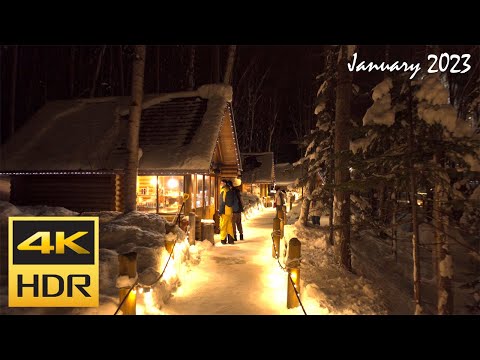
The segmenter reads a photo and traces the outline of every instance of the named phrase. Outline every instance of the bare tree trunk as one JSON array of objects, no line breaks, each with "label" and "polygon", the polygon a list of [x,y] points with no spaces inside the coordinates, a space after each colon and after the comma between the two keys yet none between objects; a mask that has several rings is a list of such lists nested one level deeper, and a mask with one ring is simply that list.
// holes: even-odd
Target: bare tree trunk
[{"label": "bare tree trunk", "polygon": [[309,177],[305,188],[305,192],[303,195],[301,210],[299,218],[300,225],[301,224],[305,226],[307,225],[310,206],[311,201],[310,197],[314,187],[314,178],[313,176]]},{"label": "bare tree trunk", "polygon": [[417,194],[416,181],[416,174],[414,166],[413,158],[415,151],[414,128],[415,126],[412,111],[412,98],[411,89],[409,89],[409,114],[410,130],[408,142],[409,148],[409,183],[412,223],[412,247],[413,269],[413,281],[415,309],[415,314],[418,315],[422,314],[423,310],[421,306],[420,275],[419,244],[419,228],[417,211],[416,192]]},{"label": "bare tree trunk", "polygon": [[[3,104],[3,100],[2,102],[3,96],[2,88],[2,84],[0,81],[0,145],[3,144],[3,131],[2,133],[3,123],[2,121],[3,117],[3,108],[4,110]],[[3,78],[3,49],[1,45],[0,48],[0,79]],[[2,152],[0,152],[0,164],[3,166]]]},{"label": "bare tree trunk", "polygon": [[273,135],[274,133],[276,128],[278,116],[278,93],[277,95],[276,91],[271,99],[271,111],[272,119],[269,125],[268,141],[267,146],[267,151],[271,152],[272,146]]},{"label": "bare tree trunk", "polygon": [[124,70],[123,53],[123,49],[121,44],[119,47],[119,65],[120,85],[120,95],[124,97],[125,91]]},{"label": "bare tree trunk", "polygon": [[215,45],[213,48],[213,82],[216,83],[220,83],[220,50],[219,45]]},{"label": "bare tree trunk", "polygon": [[195,47],[193,44],[190,49],[189,66],[187,72],[188,91],[189,90],[194,90],[195,86]]},{"label": "bare tree trunk", "polygon": [[248,143],[249,148],[249,152],[252,152],[254,144],[253,143],[253,135],[255,127],[255,109],[256,103],[250,105],[252,105],[252,108],[250,112],[250,122],[251,120],[250,128],[249,145]]},{"label": "bare tree trunk", "polygon": [[103,45],[101,49],[98,57],[96,69],[92,85],[89,97],[91,98],[94,97],[96,88],[96,83],[97,83],[100,72],[101,67],[104,53],[105,53],[106,47],[106,45]]},{"label": "bare tree trunk", "polygon": [[[386,214],[385,201],[386,184],[384,180],[383,179],[379,181],[379,186],[377,187],[378,191],[378,200],[379,198],[378,205],[378,210],[377,214],[379,218],[379,221],[384,222]],[[387,64],[389,63],[390,53],[390,46],[386,44],[385,49],[385,63]],[[380,174],[385,174],[385,170],[383,166],[380,169]],[[384,78],[390,77],[389,76],[389,74],[386,70],[384,73]]]},{"label": "bare tree trunk", "polygon": [[75,88],[75,74],[76,54],[76,47],[71,45],[70,52],[69,76],[70,84],[69,88],[70,98],[74,98]]},{"label": "bare tree trunk", "polygon": [[335,245],[335,253],[337,262],[350,271],[352,270],[351,263],[350,232],[350,192],[342,186],[349,181],[350,176],[347,162],[345,156],[349,149],[350,136],[349,131],[350,126],[351,108],[352,78],[351,74],[347,68],[348,54],[346,45],[342,45],[340,51],[340,58],[337,65],[338,69],[336,95],[335,126],[335,180],[334,217],[336,238]]},{"label": "bare tree trunk", "polygon": [[391,233],[392,239],[392,254],[395,261],[396,263],[397,261],[397,210],[398,206],[397,199],[397,194],[395,190],[393,193],[394,200],[393,198],[392,222],[392,235]]},{"label": "bare tree trunk", "polygon": [[[436,249],[435,253],[437,257],[434,261],[434,265],[437,287],[437,310],[439,315],[449,315],[453,314],[453,291],[452,287],[453,267],[452,257],[449,250],[449,246],[447,234],[448,216],[443,205],[447,200],[447,195],[445,189],[445,184],[443,184],[441,179],[438,179],[434,187],[433,223],[435,230],[435,245]],[[443,167],[442,154],[437,152],[434,156],[434,162],[438,165]]]},{"label": "bare tree trunk", "polygon": [[333,246],[334,244],[334,173],[335,169],[334,146],[334,141],[335,137],[334,128],[334,120],[331,116],[330,127],[330,145],[329,154],[330,158],[329,162],[328,179],[328,185],[330,186],[329,195],[329,244]]},{"label": "bare tree trunk", "polygon": [[133,62],[132,79],[132,102],[130,107],[129,128],[127,145],[128,155],[128,160],[125,172],[125,212],[136,211],[136,187],[139,159],[139,138],[140,122],[142,109],[144,76],[146,47],[145,45],[135,45],[135,57]]},{"label": "bare tree trunk", "polygon": [[155,84],[155,89],[156,93],[160,93],[160,76],[161,60],[160,55],[161,55],[159,46],[157,46],[156,49],[156,61],[155,59],[156,65]]},{"label": "bare tree trunk", "polygon": [[12,73],[11,91],[10,114],[8,128],[8,136],[10,137],[14,134],[15,130],[15,118],[16,96],[17,73],[18,63],[18,44],[13,47]]},{"label": "bare tree trunk", "polygon": [[110,46],[110,52],[109,50],[110,55],[109,70],[108,85],[110,90],[109,91],[107,96],[111,96],[113,91],[113,72],[114,54],[114,46]]},{"label": "bare tree trunk", "polygon": [[229,47],[229,51],[225,72],[223,82],[224,84],[231,85],[232,81],[233,74],[233,70],[235,59],[236,45],[230,45]]}]

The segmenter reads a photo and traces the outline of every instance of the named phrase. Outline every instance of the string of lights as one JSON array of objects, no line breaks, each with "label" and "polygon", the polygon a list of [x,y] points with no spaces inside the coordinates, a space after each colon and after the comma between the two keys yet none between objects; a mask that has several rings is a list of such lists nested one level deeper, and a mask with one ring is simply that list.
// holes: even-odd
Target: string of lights
[{"label": "string of lights", "polygon": [[275,251],[276,257],[276,259],[280,268],[285,272],[287,272],[287,274],[288,278],[292,285],[295,291],[295,294],[298,300],[304,314],[305,315],[307,315],[306,311],[300,298],[300,295],[296,285],[291,277],[291,276],[286,267],[281,264],[279,258],[279,252],[275,244],[274,239],[274,235],[280,235],[280,230],[275,230],[271,233],[272,243]]},{"label": "string of lights", "polygon": [[[178,237],[176,237],[171,251],[162,272],[152,284],[148,285],[146,285],[140,284],[138,278],[137,279],[133,285],[132,283],[132,285],[127,293],[117,308],[114,314],[115,315],[116,315],[128,297],[130,293],[136,286],[140,286],[139,292],[140,294],[144,292],[150,292],[150,291],[153,286],[154,285],[161,280],[168,266],[169,262],[172,257]],[[186,239],[187,243],[189,239],[189,230],[187,226]]]}]

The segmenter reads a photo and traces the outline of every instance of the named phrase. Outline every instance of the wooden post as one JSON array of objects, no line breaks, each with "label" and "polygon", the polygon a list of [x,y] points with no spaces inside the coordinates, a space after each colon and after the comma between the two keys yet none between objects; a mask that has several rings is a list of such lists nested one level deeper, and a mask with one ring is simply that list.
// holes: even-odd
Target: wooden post
[{"label": "wooden post", "polygon": [[168,253],[172,255],[172,259],[174,257],[173,250],[175,242],[175,241],[165,239],[165,248],[168,252]]},{"label": "wooden post", "polygon": [[293,203],[293,196],[294,196],[292,193],[290,198],[289,205],[290,203],[289,211],[292,211]]},{"label": "wooden post", "polygon": [[206,240],[210,241],[213,245],[215,245],[214,240],[214,225],[215,225],[213,220],[208,220],[203,222],[202,223],[202,240]]},{"label": "wooden post", "polygon": [[[119,269],[118,276],[128,276],[130,279],[130,281],[136,281],[134,280],[137,276],[137,252],[131,252],[126,254],[119,254],[118,257],[119,265]],[[127,298],[124,302],[121,308],[123,315],[136,315],[136,291],[134,288],[130,293]],[[119,288],[119,298],[120,304],[127,294],[131,286]]]},{"label": "wooden post", "polygon": [[288,275],[293,281],[295,288],[292,284],[291,280],[287,278],[287,308],[289,309],[297,307],[300,305],[299,301],[297,297],[296,293],[300,294],[300,267],[301,245],[300,241],[296,238],[292,238],[289,242],[288,250],[287,267]]},{"label": "wooden post", "polygon": [[279,258],[280,244],[280,232],[281,220],[278,218],[274,218],[273,221],[273,240],[274,244],[272,244],[272,257],[276,259]]},{"label": "wooden post", "polygon": [[185,201],[185,209],[184,207],[185,214],[189,214],[192,210],[193,203],[194,199],[193,198],[193,188],[192,175],[189,174],[184,176],[185,188],[185,192],[189,194],[189,198]]},{"label": "wooden post", "polygon": [[191,245],[195,245],[195,223],[196,219],[195,212],[190,212],[189,215],[189,244]]},{"label": "wooden post", "polygon": [[281,221],[280,225],[281,237],[282,239],[284,236],[284,224],[285,216],[283,210],[278,210],[277,212],[277,216]]}]

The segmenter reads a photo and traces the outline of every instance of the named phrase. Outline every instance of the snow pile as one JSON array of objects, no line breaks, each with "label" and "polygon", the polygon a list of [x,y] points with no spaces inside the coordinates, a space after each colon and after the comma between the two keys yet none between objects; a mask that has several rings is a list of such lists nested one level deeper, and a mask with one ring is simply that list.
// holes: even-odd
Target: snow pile
[{"label": "snow pile", "polygon": [[[100,283],[100,306],[96,308],[83,308],[61,309],[63,314],[113,314],[118,306],[118,286],[131,286],[137,279],[131,279],[125,276],[118,278],[118,255],[133,252],[137,253],[137,273],[139,284],[151,287],[151,291],[143,293],[143,289],[137,292],[137,313],[158,313],[163,304],[169,299],[179,286],[192,266],[200,262],[201,254],[209,246],[210,242],[197,242],[198,246],[190,246],[184,232],[176,226],[168,226],[164,218],[156,214],[133,212],[126,214],[109,211],[82,213],[86,216],[98,216],[100,221],[99,279]],[[41,216],[75,216],[79,214],[64,208],[41,206],[15,206],[7,202],[0,201],[0,214],[1,230],[6,229],[8,216],[25,216],[30,215]],[[6,283],[2,281],[0,288],[1,299],[0,308],[2,312],[15,313],[27,313],[50,314],[59,311],[52,308],[27,309],[7,308]],[[164,246],[165,239],[175,241],[174,256],[170,257]],[[7,243],[2,241],[1,253],[5,253]],[[162,272],[163,276],[161,281],[156,282]]]},{"label": "snow pile", "polygon": [[[374,286],[371,281],[348,272],[337,265],[334,260],[332,247],[327,244],[329,231],[318,228],[305,227],[297,223],[293,225],[285,225],[285,236],[288,240],[295,236],[301,241],[302,247],[301,273],[302,283],[301,288],[303,289],[301,298],[308,314],[307,303],[311,312],[315,304],[315,314],[387,314],[387,309],[382,299],[382,291]],[[284,254],[286,249],[281,249]]]},{"label": "snow pile", "polygon": [[363,119],[363,126],[376,124],[381,125],[385,125],[389,128],[394,122],[395,118],[395,114],[391,106],[391,97],[390,93],[389,93],[393,86],[391,78],[387,78],[376,86],[373,90],[372,98],[374,101],[373,105],[368,109]]},{"label": "snow pile", "polygon": [[127,252],[128,244],[134,244],[137,246],[146,246],[148,247],[163,246],[164,242],[165,226],[166,221],[163,217],[157,214],[152,214],[136,212],[120,215],[111,221],[107,222],[100,226],[100,248],[116,249],[125,244],[122,250]]},{"label": "snow pile", "polygon": [[14,205],[6,201],[0,201],[0,223],[4,223],[7,224],[9,215],[10,216],[22,216],[22,211],[19,209]]},{"label": "snow pile", "polygon": [[233,92],[231,85],[219,84],[207,84],[199,87],[197,90],[200,96],[205,99],[210,99],[215,97],[219,97],[223,98],[228,102],[232,102]]}]

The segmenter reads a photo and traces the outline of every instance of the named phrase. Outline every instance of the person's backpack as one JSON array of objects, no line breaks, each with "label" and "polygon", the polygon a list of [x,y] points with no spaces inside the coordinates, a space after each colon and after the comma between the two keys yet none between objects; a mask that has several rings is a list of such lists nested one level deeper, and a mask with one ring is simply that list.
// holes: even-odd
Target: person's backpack
[{"label": "person's backpack", "polygon": [[244,209],[242,201],[240,194],[240,192],[237,188],[235,191],[235,192],[238,199],[239,207],[240,212],[244,212]]}]

